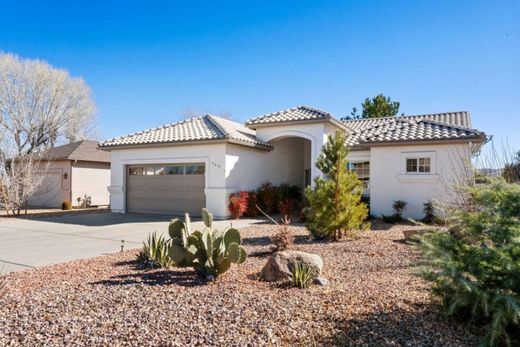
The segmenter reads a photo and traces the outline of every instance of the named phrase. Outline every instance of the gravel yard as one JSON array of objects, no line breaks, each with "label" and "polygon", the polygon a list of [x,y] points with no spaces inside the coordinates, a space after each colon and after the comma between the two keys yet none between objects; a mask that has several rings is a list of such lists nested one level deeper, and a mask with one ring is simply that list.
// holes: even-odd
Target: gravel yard
[{"label": "gravel yard", "polygon": [[217,281],[208,283],[199,280],[190,269],[141,270],[134,261],[136,250],[11,274],[4,276],[6,294],[0,301],[0,345],[44,345],[51,346],[74,345],[127,345],[138,346],[157,345],[282,346],[363,345],[452,346],[471,345],[472,338],[463,326],[438,315],[430,305],[424,282],[411,274],[411,264],[419,258],[413,248],[403,242],[403,225],[387,225],[375,222],[372,229],[355,240],[336,243],[310,242],[304,227],[292,227],[298,235],[295,249],[318,254],[325,260],[323,276],[330,280],[330,287],[315,286],[305,290],[259,281],[256,276],[268,258],[268,235],[274,230],[273,226],[256,226],[242,229],[243,243],[250,255],[244,265],[234,266]]}]

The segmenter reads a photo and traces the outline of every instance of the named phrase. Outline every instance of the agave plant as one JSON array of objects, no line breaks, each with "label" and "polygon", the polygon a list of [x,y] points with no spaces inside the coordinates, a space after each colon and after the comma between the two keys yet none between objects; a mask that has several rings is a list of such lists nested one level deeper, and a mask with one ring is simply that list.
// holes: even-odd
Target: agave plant
[{"label": "agave plant", "polygon": [[137,261],[144,263],[147,267],[151,267],[166,268],[175,265],[168,253],[169,247],[169,241],[164,237],[155,232],[150,234],[149,233],[147,240],[143,244],[143,248],[139,252],[137,256]]},{"label": "agave plant", "polygon": [[245,249],[240,246],[241,242],[241,237],[238,230],[231,228],[223,231],[213,230],[212,224],[213,220],[212,214],[206,209],[202,209],[202,214],[205,227],[204,232],[196,231],[191,232],[191,225],[189,215],[185,214],[185,221],[183,222],[178,219],[172,220],[169,227],[169,234],[171,238],[171,244],[169,248],[169,254],[171,258],[178,266],[185,267],[192,267],[200,274],[204,276],[212,276],[216,277],[230,269],[231,263],[240,264],[244,262],[247,256]]}]

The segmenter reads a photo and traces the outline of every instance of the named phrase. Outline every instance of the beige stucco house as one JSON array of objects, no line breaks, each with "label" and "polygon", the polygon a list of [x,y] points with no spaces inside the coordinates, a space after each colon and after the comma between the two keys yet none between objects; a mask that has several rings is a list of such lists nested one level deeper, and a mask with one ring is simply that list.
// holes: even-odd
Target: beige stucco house
[{"label": "beige stucco house", "polygon": [[338,131],[346,133],[351,151],[349,156],[350,166],[365,183],[365,194],[370,196],[371,211],[372,215],[392,214],[392,201],[403,200],[409,202],[404,216],[418,218],[422,217],[423,203],[438,199],[449,199],[451,186],[465,174],[464,169],[485,140],[485,134],[473,128],[468,112],[458,112],[362,120],[340,121],[329,113],[305,106],[301,106],[249,119],[244,125],[211,115],[190,119],[101,142],[100,148],[111,153],[111,180],[110,184],[111,208],[113,212],[139,212],[177,215],[187,212],[198,215],[201,207],[208,207],[217,218],[226,218],[229,214],[227,207],[229,194],[236,191],[256,189],[263,182],[298,184],[303,187],[312,184],[313,178],[323,175],[314,165],[328,136]]},{"label": "beige stucco house", "polygon": [[84,140],[48,149],[42,156],[42,164],[45,168],[45,175],[42,182],[35,193],[31,195],[28,202],[30,207],[60,207],[63,201],[71,201],[73,205],[77,205],[77,199],[86,196],[90,197],[92,205],[109,205],[109,195],[107,188],[110,184],[110,155],[106,152],[99,149],[96,141]]}]

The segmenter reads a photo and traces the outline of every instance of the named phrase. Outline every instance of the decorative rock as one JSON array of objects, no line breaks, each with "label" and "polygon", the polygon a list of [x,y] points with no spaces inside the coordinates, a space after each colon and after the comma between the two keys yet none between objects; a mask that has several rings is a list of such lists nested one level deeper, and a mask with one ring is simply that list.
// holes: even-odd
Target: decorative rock
[{"label": "decorative rock", "polygon": [[326,278],[322,277],[318,277],[314,279],[313,283],[322,286],[328,286],[330,284],[328,280]]},{"label": "decorative rock", "polygon": [[323,266],[322,258],[318,255],[310,253],[298,251],[283,251],[274,253],[269,259],[263,268],[260,275],[263,280],[270,281],[279,281],[288,279],[291,275],[290,266],[296,263],[309,266],[314,270],[315,277],[319,277],[321,273]]}]

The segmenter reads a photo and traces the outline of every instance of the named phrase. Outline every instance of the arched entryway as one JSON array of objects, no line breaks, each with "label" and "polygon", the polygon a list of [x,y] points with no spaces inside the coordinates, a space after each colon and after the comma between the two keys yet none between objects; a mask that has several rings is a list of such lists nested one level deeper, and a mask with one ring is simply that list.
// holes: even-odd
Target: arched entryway
[{"label": "arched entryway", "polygon": [[316,157],[316,140],[312,135],[296,131],[282,131],[271,135],[265,140],[273,146],[273,151],[269,152],[270,169],[267,173],[267,180],[274,184],[278,184],[285,183],[305,187],[313,184],[313,178],[321,174],[315,165]]}]

